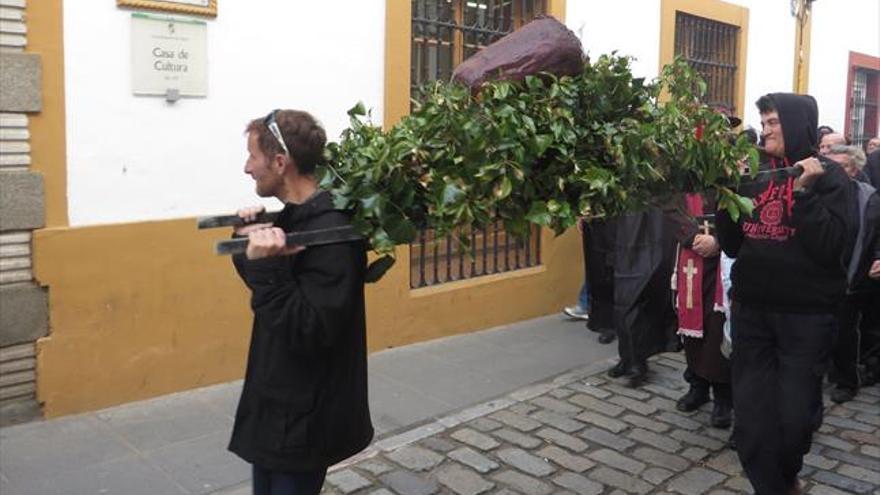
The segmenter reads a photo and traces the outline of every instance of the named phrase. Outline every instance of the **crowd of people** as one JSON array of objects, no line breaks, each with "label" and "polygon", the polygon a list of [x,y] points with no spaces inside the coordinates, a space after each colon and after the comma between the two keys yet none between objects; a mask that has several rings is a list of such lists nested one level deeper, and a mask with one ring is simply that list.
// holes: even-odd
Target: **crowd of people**
[{"label": "crowd of people", "polygon": [[[686,194],[663,205],[615,218],[586,221],[582,227],[588,299],[564,310],[567,315],[587,320],[587,327],[600,333],[600,343],[618,339],[619,361],[607,374],[637,388],[648,377],[647,360],[652,354],[683,347],[687,364],[684,379],[690,386],[675,406],[682,411],[693,411],[712,400],[711,426],[728,429],[735,422],[729,445],[737,450],[744,470],[759,494],[801,493],[797,475],[810,448],[812,433],[822,422],[822,392],[825,379],[834,384],[829,397],[838,404],[854,399],[860,387],[877,382],[880,377],[880,200],[880,137],[869,138],[861,148],[827,126],[817,127],[818,107],[811,96],[778,93],[765,95],[757,103],[763,128],[757,141],[760,159],[757,176],[746,176],[737,192],[752,199],[755,211],[734,221],[709,194]],[[741,122],[722,108],[733,130]]]},{"label": "crowd of people", "polygon": [[[831,362],[835,402],[851,401],[861,385],[878,378],[880,253],[880,139],[870,139],[864,151],[833,131],[817,127],[818,108],[810,96],[779,93],[763,96],[757,103],[761,115],[760,166],[757,175],[745,177],[738,192],[754,200],[754,212],[734,219],[708,194],[672,194],[664,204],[612,218],[581,222],[586,274],[578,305],[564,310],[570,317],[586,319],[602,343],[618,342],[619,361],[607,374],[635,388],[649,380],[648,358],[657,352],[685,350],[687,391],[675,405],[680,411],[693,411],[712,400],[711,427],[734,428],[732,439],[745,472],[758,494],[801,493],[797,478],[814,431],[822,422],[822,384]],[[253,178],[258,196],[276,198],[286,205],[273,222],[261,222],[262,207],[240,209],[241,224],[233,235],[248,238],[247,253],[233,257],[235,268],[250,291],[254,319],[246,372],[229,448],[252,465],[255,495],[318,494],[329,467],[367,447],[373,436],[367,392],[365,300],[366,246],[363,242],[329,244],[312,249],[286,245],[286,232],[347,226],[349,215],[335,208],[330,193],[320,189],[314,173],[327,142],[324,130],[310,114],[294,110],[275,111],[248,124],[246,173]],[[732,133],[740,119],[727,114]]]}]

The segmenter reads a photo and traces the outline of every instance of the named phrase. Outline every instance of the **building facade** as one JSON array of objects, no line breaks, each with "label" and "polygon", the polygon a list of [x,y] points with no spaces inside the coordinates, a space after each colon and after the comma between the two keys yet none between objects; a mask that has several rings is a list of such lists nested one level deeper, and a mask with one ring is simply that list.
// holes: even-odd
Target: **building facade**
[{"label": "building facade", "polygon": [[[371,110],[371,119],[388,127],[409,111],[412,83],[447,76],[445,70],[476,50],[535,15],[546,13],[564,21],[581,39],[587,54],[615,52],[635,56],[634,72],[652,78],[676,53],[688,58],[708,78],[711,101],[727,105],[757,128],[760,120],[752,104],[764,92],[791,91],[797,83],[819,99],[821,122],[843,129],[848,120],[856,123],[870,121],[870,113],[859,110],[847,100],[861,83],[870,100],[871,60],[879,56],[880,35],[869,20],[880,16],[876,1],[815,2],[809,12],[792,7],[801,2],[774,0],[367,0],[358,2],[209,2],[217,7],[216,16],[197,17],[207,25],[207,96],[175,98],[135,95],[132,90],[132,15],[178,16],[182,14],[151,9],[151,3],[1,0],[3,31],[15,15],[11,9],[23,10],[26,41],[3,57],[32,55],[40,60],[40,106],[2,108],[4,196],[0,237],[4,266],[28,266],[17,271],[13,287],[34,294],[31,304],[43,311],[22,324],[25,306],[2,285],[4,322],[0,336],[0,367],[10,348],[30,361],[28,400],[49,418],[239,378],[242,375],[251,322],[246,293],[227,259],[213,255],[212,243],[229,234],[195,229],[195,216],[228,213],[259,201],[244,173],[246,123],[274,108],[305,108],[323,122],[331,140],[347,126],[346,110],[361,100]],[[466,332],[557,312],[573,302],[583,277],[579,237],[574,231],[555,238],[550,231],[536,232],[532,244],[521,246],[493,237],[496,270],[448,267],[454,255],[434,257],[450,274],[441,283],[417,283],[428,241],[398,247],[396,266],[378,283],[367,287],[369,345],[371,351]],[[7,202],[7,174],[25,174],[36,185]],[[7,210],[23,211],[23,204],[35,219],[21,224],[7,222]],[[851,36],[838,35],[845,10]],[[25,339],[2,340],[28,326]],[[505,269],[498,269],[497,252],[504,253]],[[857,122],[847,112],[868,116]]]}]

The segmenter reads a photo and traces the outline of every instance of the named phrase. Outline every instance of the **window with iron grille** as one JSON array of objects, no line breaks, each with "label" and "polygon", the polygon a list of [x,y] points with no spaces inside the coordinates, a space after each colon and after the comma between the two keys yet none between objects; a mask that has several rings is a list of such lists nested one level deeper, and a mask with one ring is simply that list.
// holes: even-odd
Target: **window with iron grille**
[{"label": "window with iron grille", "polygon": [[852,82],[851,95],[850,121],[848,127],[852,144],[862,147],[868,139],[878,135],[878,106],[880,106],[880,71],[863,68],[855,68]]},{"label": "window with iron grille", "polygon": [[[449,80],[455,67],[470,56],[539,15],[546,13],[547,0],[412,0],[411,95],[418,100],[418,89],[425,83],[435,80]],[[484,229],[469,229],[463,233],[470,241],[470,252],[459,243],[461,232],[438,237],[430,230],[420,231],[416,242],[410,245],[410,285],[414,288],[423,287],[540,265],[540,228],[533,226],[527,239],[519,241],[504,231],[501,221]]]},{"label": "window with iron grille", "polygon": [[455,67],[476,52],[536,17],[546,12],[546,0],[412,0],[412,32],[411,87],[413,96],[417,96],[417,90],[424,83],[435,80],[449,80]]},{"label": "window with iron grille", "polygon": [[739,111],[736,107],[737,87],[737,37],[740,27],[680,12],[676,12],[675,54],[683,57],[695,71],[699,73],[708,86],[704,102],[710,106],[719,105],[726,107],[735,114]]}]

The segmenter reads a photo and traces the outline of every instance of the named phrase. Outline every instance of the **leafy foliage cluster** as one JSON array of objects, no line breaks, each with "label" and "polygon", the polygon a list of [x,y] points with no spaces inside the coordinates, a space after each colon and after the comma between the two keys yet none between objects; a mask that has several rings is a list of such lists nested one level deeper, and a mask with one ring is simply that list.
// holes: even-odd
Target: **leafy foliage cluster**
[{"label": "leafy foliage cluster", "polygon": [[658,79],[648,82],[632,76],[629,58],[611,54],[586,63],[581,74],[572,77],[530,76],[521,82],[500,81],[487,84],[476,93],[458,84],[437,82],[423,89],[424,98],[414,103],[413,112],[387,131],[369,122],[362,103],[349,110],[351,124],[339,142],[328,145],[327,162],[320,172],[322,186],[333,191],[336,207],[354,210],[354,226],[369,238],[375,252],[393,255],[393,245],[412,242],[419,228],[435,228],[441,235],[465,225],[484,226],[500,217],[507,231],[519,236],[528,233],[529,223],[550,227],[558,234],[575,224],[578,218],[615,215],[665,201],[677,193],[716,189],[723,205],[735,216],[751,208],[749,201],[736,195],[732,187],[740,180],[736,161],[748,156],[754,164],[756,154],[744,138],[732,139],[726,118],[701,103],[706,84],[680,59],[666,67]]}]

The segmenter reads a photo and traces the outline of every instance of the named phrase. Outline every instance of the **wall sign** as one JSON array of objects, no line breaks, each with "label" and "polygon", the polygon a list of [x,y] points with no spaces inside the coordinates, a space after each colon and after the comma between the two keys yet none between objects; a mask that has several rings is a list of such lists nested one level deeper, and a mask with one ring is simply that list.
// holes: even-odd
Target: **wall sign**
[{"label": "wall sign", "polygon": [[205,22],[200,20],[135,13],[132,16],[132,81],[133,93],[137,95],[156,95],[207,96],[207,27]]}]

